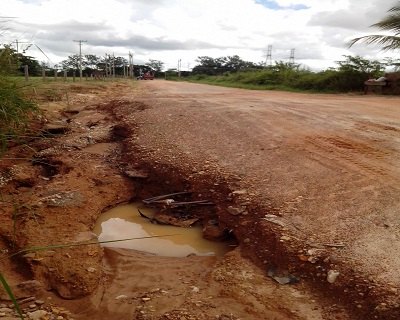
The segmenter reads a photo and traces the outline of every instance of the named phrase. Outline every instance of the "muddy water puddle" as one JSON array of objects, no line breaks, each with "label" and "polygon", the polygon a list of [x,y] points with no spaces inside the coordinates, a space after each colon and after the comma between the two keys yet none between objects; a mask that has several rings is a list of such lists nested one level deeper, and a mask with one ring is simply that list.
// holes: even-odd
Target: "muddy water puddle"
[{"label": "muddy water puddle", "polygon": [[150,217],[154,213],[153,209],[143,207],[141,203],[133,203],[116,207],[102,214],[96,223],[93,231],[98,235],[99,241],[104,241],[124,239],[140,237],[163,236],[151,238],[130,240],[118,242],[104,243],[102,245],[108,247],[131,249],[161,256],[178,257],[184,257],[193,254],[200,256],[222,256],[233,248],[226,243],[210,241],[202,238],[202,230],[198,227],[184,228],[166,225],[153,224],[150,220],[141,217],[138,211],[138,206],[145,215]]}]

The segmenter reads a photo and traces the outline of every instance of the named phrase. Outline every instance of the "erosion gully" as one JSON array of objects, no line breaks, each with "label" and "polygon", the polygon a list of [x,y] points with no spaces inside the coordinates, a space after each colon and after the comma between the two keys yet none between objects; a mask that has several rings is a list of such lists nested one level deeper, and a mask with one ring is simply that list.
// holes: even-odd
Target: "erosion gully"
[{"label": "erosion gully", "polygon": [[[343,287],[326,287],[315,274],[315,265],[297,259],[301,248],[287,247],[280,236],[281,224],[260,224],[247,217],[257,215],[260,209],[259,205],[248,200],[246,190],[239,189],[236,181],[211,170],[198,173],[188,172],[169,163],[153,159],[134,142],[135,128],[141,124],[128,123],[120,111],[127,105],[140,113],[141,104],[119,99],[69,108],[54,116],[51,124],[46,124],[45,130],[52,138],[32,140],[28,149],[23,145],[13,146],[1,162],[2,194],[4,199],[19,199],[2,202],[1,219],[2,271],[8,278],[28,318],[36,311],[44,311],[42,319],[299,319],[395,319],[391,313],[378,313],[359,309],[353,302],[357,292]],[[207,201],[209,205],[184,205],[185,217],[157,203],[160,220],[183,225],[190,219],[198,224],[205,238],[215,241],[229,241],[232,250],[221,256],[202,256],[191,254],[181,257],[167,257],[124,248],[103,248],[97,244],[60,248],[50,248],[37,252],[25,252],[7,260],[7,254],[32,246],[60,243],[79,243],[96,240],[92,230],[101,214],[116,206],[168,194],[185,192],[184,196],[163,198],[185,203]],[[4,314],[15,318],[15,313],[8,311],[10,302],[3,291],[1,296],[5,309]],[[321,274],[326,277],[327,262],[320,262]],[[19,154],[33,157],[32,161],[4,159],[21,158]]]}]

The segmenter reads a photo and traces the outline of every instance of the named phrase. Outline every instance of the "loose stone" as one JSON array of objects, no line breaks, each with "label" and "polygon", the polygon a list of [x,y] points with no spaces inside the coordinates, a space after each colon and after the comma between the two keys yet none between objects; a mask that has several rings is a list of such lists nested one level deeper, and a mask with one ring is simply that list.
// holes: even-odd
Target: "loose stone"
[{"label": "loose stone", "polygon": [[28,312],[28,315],[29,319],[34,320],[38,320],[45,319],[43,318],[47,315],[47,311],[43,310],[39,310],[32,312]]},{"label": "loose stone", "polygon": [[329,270],[327,276],[327,281],[332,284],[333,283],[335,282],[340,273],[339,271],[335,270]]}]

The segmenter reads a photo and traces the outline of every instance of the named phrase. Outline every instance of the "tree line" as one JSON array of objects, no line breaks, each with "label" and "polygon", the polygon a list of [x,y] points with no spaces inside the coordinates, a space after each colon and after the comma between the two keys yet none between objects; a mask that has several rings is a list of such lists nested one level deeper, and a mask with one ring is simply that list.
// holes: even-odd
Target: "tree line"
[{"label": "tree line", "polygon": [[[270,65],[257,64],[255,67],[250,65],[244,67],[243,65],[227,68],[216,63],[211,64],[209,59],[199,59],[200,63],[206,60],[206,64],[201,64],[195,67],[192,75],[188,75],[187,79],[190,80],[214,84],[256,89],[307,90],[325,92],[342,92],[359,91],[364,88],[364,83],[367,79],[380,77],[385,74],[385,70],[388,66],[395,67],[400,67],[400,61],[388,59],[382,62],[377,60],[370,60],[357,56],[345,55],[342,60],[336,62],[337,66],[320,71],[312,71],[299,64],[282,61],[277,61]],[[220,59],[212,59],[214,60],[223,61]]]},{"label": "tree line", "polygon": [[[53,66],[45,62],[40,62],[35,58],[24,53],[19,53],[9,45],[5,45],[0,50],[0,74],[7,75],[19,75],[24,73],[24,66],[27,65],[31,76],[41,76],[43,70],[50,72],[56,72],[67,71],[67,74],[70,76],[74,73],[78,74],[80,67],[80,57],[78,54],[70,55],[64,60]],[[117,76],[125,75],[126,67],[130,64],[125,57],[108,55],[103,57],[92,54],[87,54],[82,56],[82,67],[83,73],[89,76],[96,72],[105,72],[107,68]],[[146,64],[132,64],[134,75],[137,76],[148,71],[157,73],[161,73],[164,63],[158,60],[150,59]]]}]

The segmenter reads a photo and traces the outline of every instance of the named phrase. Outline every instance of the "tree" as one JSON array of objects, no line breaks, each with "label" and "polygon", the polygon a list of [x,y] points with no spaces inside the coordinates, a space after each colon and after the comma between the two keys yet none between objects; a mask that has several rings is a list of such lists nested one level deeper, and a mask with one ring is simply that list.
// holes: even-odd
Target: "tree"
[{"label": "tree", "polygon": [[0,72],[4,74],[9,74],[16,73],[16,71],[18,67],[18,57],[15,50],[11,48],[12,47],[8,45],[4,45],[4,48],[0,49]]},{"label": "tree", "polygon": [[73,54],[75,55],[71,55],[65,60],[61,61],[61,63],[60,63],[63,68],[64,69],[68,69],[79,70],[79,55],[77,54]]},{"label": "tree", "polygon": [[164,63],[162,61],[151,59],[149,59],[149,63],[148,61],[145,65],[149,67],[157,73],[161,72],[164,66]]},{"label": "tree", "polygon": [[91,69],[97,69],[100,62],[101,62],[101,58],[95,55],[91,54],[86,54],[88,55],[84,55],[82,63],[84,67]]},{"label": "tree", "polygon": [[41,67],[39,62],[32,57],[31,56],[27,56],[22,54],[18,54],[19,66],[19,71],[22,73],[24,73],[24,66],[26,65],[28,66],[29,74],[35,76],[36,74],[36,76],[41,74]]},{"label": "tree", "polygon": [[238,55],[224,57],[214,58],[207,56],[200,56],[196,61],[199,63],[192,70],[193,74],[200,74],[215,75],[222,74],[225,72],[236,72],[251,69],[259,68],[256,64],[246,61],[242,60]]},{"label": "tree", "polygon": [[360,56],[356,56],[344,55],[346,59],[342,61],[335,62],[339,65],[338,71],[349,72],[356,72],[367,75],[367,76],[371,76],[375,77],[380,75],[385,68],[385,63],[382,63],[376,60],[370,60],[364,59]]},{"label": "tree", "polygon": [[371,35],[355,38],[350,42],[350,47],[358,42],[363,42],[368,45],[373,44],[377,44],[382,47],[383,50],[391,50],[400,49],[400,2],[399,5],[395,6],[388,11],[389,14],[382,20],[372,25],[372,27],[377,27],[382,30],[387,31],[393,32],[393,35]]},{"label": "tree", "polygon": [[207,56],[199,56],[196,60],[199,64],[195,66],[191,71],[195,74],[200,74],[215,75],[219,73],[219,71],[222,67],[222,63],[221,58],[214,59],[214,58]]},{"label": "tree", "polygon": [[287,62],[280,60],[279,61],[275,61],[275,64],[271,66],[268,66],[267,69],[270,69],[276,72],[281,73],[285,72],[298,71],[300,68],[300,64],[293,63],[291,62]]}]

